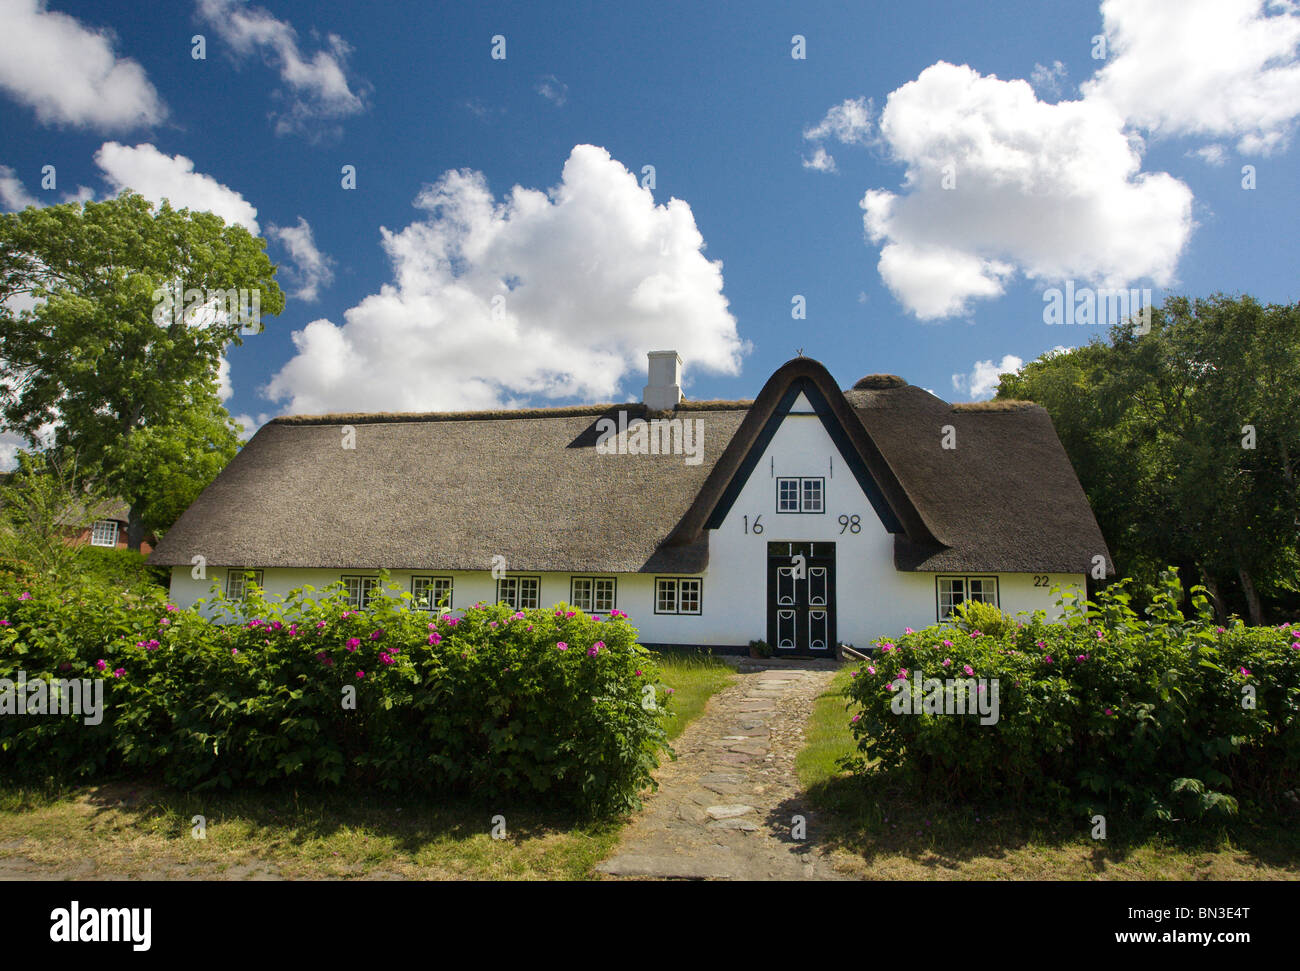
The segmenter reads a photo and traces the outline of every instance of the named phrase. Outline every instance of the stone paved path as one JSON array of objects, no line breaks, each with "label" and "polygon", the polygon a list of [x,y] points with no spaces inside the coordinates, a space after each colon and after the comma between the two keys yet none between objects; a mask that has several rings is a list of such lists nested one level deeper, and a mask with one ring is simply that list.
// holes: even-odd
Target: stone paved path
[{"label": "stone paved path", "polygon": [[[599,872],[618,877],[705,879],[836,879],[838,875],[816,849],[817,816],[803,800],[793,762],[804,741],[804,728],[815,698],[826,689],[838,665],[828,661],[740,661],[738,681],[712,697],[704,713],[688,726],[674,744],[678,759],[665,764],[656,774],[661,788],[647,798],[645,809],[630,824],[613,856],[596,867]],[[793,838],[797,815],[804,818],[806,839]]]}]

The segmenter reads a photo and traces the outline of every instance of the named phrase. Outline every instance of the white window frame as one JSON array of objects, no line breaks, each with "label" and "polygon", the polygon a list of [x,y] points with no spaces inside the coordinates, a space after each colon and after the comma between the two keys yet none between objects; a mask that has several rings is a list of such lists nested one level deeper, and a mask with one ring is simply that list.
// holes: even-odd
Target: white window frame
[{"label": "white window frame", "polygon": [[[340,576],[350,609],[365,610],[379,589],[379,576],[350,574]],[[356,590],[355,595],[352,589],[352,581],[356,581]]]},{"label": "white window frame", "polygon": [[247,598],[248,574],[253,574],[252,582],[260,588],[263,586],[263,571],[245,568],[228,568],[226,579],[226,599],[233,601],[241,601]]},{"label": "white window frame", "polygon": [[[798,513],[802,494],[802,488],[800,479],[795,477],[782,477],[777,479],[777,513]],[[793,498],[793,503],[787,503],[787,498]],[[792,495],[787,496],[787,490],[792,490]]]},{"label": "white window frame", "polygon": [[[825,512],[826,490],[824,477],[808,477],[787,476],[777,478],[776,512],[788,514],[821,514]],[[784,491],[793,488],[793,506],[788,501],[788,496]],[[809,495],[810,486],[815,486],[815,502]]]},{"label": "white window frame", "polygon": [[[988,575],[962,576],[952,575],[937,575],[936,580],[936,604],[937,620],[942,621],[948,618],[957,605],[967,600],[974,600],[1000,607],[1000,597],[998,577]],[[979,597],[972,596],[972,581],[978,581],[982,588],[992,584],[992,599],[987,599],[987,590],[982,590]],[[954,600],[951,591],[945,597],[944,582],[956,585],[959,598]],[[944,609],[945,600],[949,601],[948,610]]]},{"label": "white window frame", "polygon": [[[119,522],[115,520],[106,519],[95,521],[91,527],[90,545],[100,547],[116,547],[121,528]],[[111,528],[111,541],[102,541],[108,536],[106,531]]]},{"label": "white window frame", "polygon": [[[654,614],[689,615],[693,616],[702,614],[702,577],[655,577]],[[690,609],[683,604],[694,603],[694,609]]]},{"label": "white window frame", "polygon": [[[589,613],[607,613],[617,607],[617,578],[604,576],[573,576],[571,580],[570,605]],[[580,593],[580,585],[586,585],[587,593]]]},{"label": "white window frame", "polygon": [[497,603],[504,602],[515,610],[536,609],[540,606],[540,576],[509,576],[497,579]]},{"label": "white window frame", "polygon": [[[452,608],[454,601],[454,578],[450,576],[436,575],[420,575],[411,577],[411,592],[416,609],[428,611],[444,611]],[[441,595],[436,592],[440,586],[445,590],[446,603],[441,603]],[[417,588],[420,584],[425,586],[425,593],[423,597]]]}]

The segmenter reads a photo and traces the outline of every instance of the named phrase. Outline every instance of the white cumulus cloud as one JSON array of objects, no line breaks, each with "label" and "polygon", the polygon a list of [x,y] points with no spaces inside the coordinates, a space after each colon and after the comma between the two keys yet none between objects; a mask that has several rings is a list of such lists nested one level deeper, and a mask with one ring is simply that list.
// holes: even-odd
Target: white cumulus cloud
[{"label": "white cumulus cloud", "polygon": [[825,141],[835,141],[845,145],[865,145],[870,141],[873,104],[866,96],[847,100],[831,107],[821,121],[803,130],[803,139],[813,144],[814,150],[812,157],[803,159],[803,167],[819,171],[834,172],[838,169],[834,159],[824,146]]},{"label": "white cumulus cloud", "polygon": [[999,384],[999,375],[1006,373],[1015,373],[1023,366],[1024,360],[1008,353],[998,363],[991,360],[977,361],[969,374],[952,374],[952,383],[955,391],[969,394],[972,400],[984,400],[992,397],[996,391]]},{"label": "white cumulus cloud", "polygon": [[115,142],[106,142],[95,154],[94,161],[104,173],[105,179],[119,191],[130,188],[156,204],[167,198],[173,208],[212,212],[231,224],[242,225],[255,235],[260,234],[256,209],[237,192],[220,183],[212,177],[194,171],[194,161],[182,155],[167,156],[151,144],[141,144],[132,148]]},{"label": "white cumulus cloud", "polygon": [[272,224],[267,226],[267,237],[281,243],[288,251],[293,264],[287,271],[290,284],[295,287],[291,295],[309,302],[315,301],[319,295],[319,291],[333,282],[333,260],[318,249],[310,225],[304,217],[300,216],[296,225],[283,227]]},{"label": "white cumulus cloud", "polygon": [[531,398],[612,400],[624,382],[639,396],[648,350],[677,349],[690,368],[737,374],[745,350],[724,296],[721,262],[708,260],[689,204],[676,198],[658,206],[632,173],[601,148],[580,144],[571,151],[559,184],[547,192],[516,186],[498,202],[480,172],[448,171],[415,200],[424,216],[398,232],[381,229],[383,246],[392,265],[394,280],[347,311],[342,326],[321,318],[292,334],[297,353],[272,379],[264,393],[299,413],[347,410],[435,410],[497,407]]},{"label": "white cumulus cloud", "polygon": [[981,75],[970,67],[939,62],[889,95],[879,123],[881,140],[894,159],[906,165],[904,195],[881,189],[868,189],[860,203],[868,239],[882,245],[878,269],[893,295],[917,318],[934,319],[968,312],[971,299],[997,297],[1017,271],[1041,281],[1077,278],[1116,286],[1145,277],[1167,285],[1193,226],[1190,189],[1167,173],[1141,173],[1141,155],[1112,107],[1090,101],[1040,102],[1028,82]]},{"label": "white cumulus cloud", "polygon": [[1131,124],[1159,133],[1234,138],[1241,153],[1267,153],[1285,145],[1300,110],[1300,6],[1288,0],[1106,0],[1101,4],[1108,58],[1093,80],[1081,85],[1086,98],[1110,102]]},{"label": "white cumulus cloud", "polygon": [[29,194],[20,178],[12,168],[4,165],[0,165],[0,204],[10,211],[18,211],[33,205],[40,205],[37,199]]},{"label": "white cumulus cloud", "polygon": [[107,30],[90,28],[68,14],[48,11],[45,0],[0,0],[0,87],[19,102],[33,109],[39,122],[45,125],[81,127],[109,131],[127,130],[158,123],[166,117],[166,107],[141,66],[133,60],[116,55],[114,36]]},{"label": "white cumulus cloud", "polygon": [[316,135],[321,134],[321,126],[364,111],[366,86],[350,75],[347,61],[352,49],[343,38],[332,33],[325,37],[324,48],[307,55],[300,48],[296,28],[262,8],[248,6],[239,0],[197,0],[199,17],[213,28],[237,55],[245,57],[260,53],[278,72],[287,89],[279,94],[287,108],[276,116],[276,133],[305,132]]}]

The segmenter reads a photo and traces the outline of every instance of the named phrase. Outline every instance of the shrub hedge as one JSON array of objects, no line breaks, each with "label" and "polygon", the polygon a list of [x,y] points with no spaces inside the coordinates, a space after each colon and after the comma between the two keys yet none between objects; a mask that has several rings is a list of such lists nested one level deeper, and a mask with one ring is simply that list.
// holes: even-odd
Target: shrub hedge
[{"label": "shrub hedge", "polygon": [[[1207,813],[1251,815],[1266,805],[1287,805],[1300,781],[1300,624],[1269,628],[1215,625],[1203,587],[1190,590],[1196,616],[1188,618],[1178,609],[1184,595],[1175,571],[1163,574],[1164,588],[1141,619],[1132,609],[1122,583],[1103,592],[1086,610],[1066,597],[1062,622],[1048,624],[1042,612],[1016,620],[986,605],[967,604],[952,622],[877,642],[871,660],[854,671],[850,689],[851,728],[863,756],[852,765],[859,772],[895,772],[910,783],[953,798],[1017,802],[1089,813],[1139,814],[1160,820],[1196,818]],[[991,709],[991,690],[997,688],[998,720],[968,714],[939,713],[935,681],[967,681]]]},{"label": "shrub hedge", "polygon": [[667,696],[651,654],[636,642],[636,631],[617,610],[604,620],[565,606],[516,612],[503,605],[470,607],[461,619],[411,608],[409,594],[375,598],[365,611],[350,610],[340,591],[297,590],[279,602],[269,602],[254,588],[242,604],[216,600],[220,623],[168,604],[162,592],[130,595],[93,587],[70,595],[35,587],[0,594],[0,678],[104,678],[104,716],[97,726],[72,717],[0,716],[0,768],[8,777],[87,777],[122,771],[155,773],[168,785],[196,789],[286,782],[480,793],[608,814],[636,807],[667,740],[663,723]]}]

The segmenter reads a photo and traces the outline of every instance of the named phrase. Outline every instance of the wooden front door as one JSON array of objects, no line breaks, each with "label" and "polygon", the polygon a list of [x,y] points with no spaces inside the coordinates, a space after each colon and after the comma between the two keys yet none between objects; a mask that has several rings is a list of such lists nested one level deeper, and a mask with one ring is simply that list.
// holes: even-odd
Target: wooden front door
[{"label": "wooden front door", "polygon": [[768,641],[776,655],[835,657],[835,544],[828,542],[768,542]]}]

